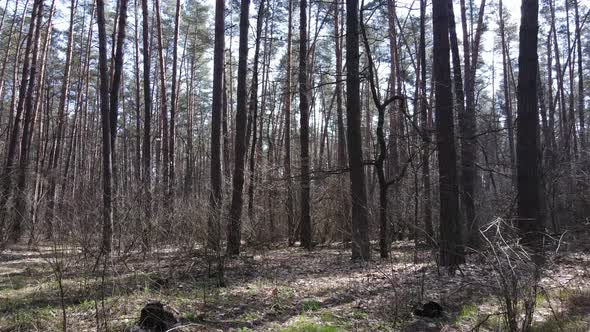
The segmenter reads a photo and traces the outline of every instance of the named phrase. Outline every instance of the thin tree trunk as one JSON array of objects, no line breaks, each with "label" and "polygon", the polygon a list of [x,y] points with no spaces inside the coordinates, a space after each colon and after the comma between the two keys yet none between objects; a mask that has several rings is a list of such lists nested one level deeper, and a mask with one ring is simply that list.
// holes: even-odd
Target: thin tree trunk
[{"label": "thin tree trunk", "polygon": [[112,187],[112,165],[111,142],[111,130],[109,96],[109,76],[107,55],[107,51],[104,4],[103,0],[96,0],[97,12],[97,20],[99,39],[99,63],[100,85],[100,105],[101,113],[102,143],[103,191],[102,195],[103,199],[103,207],[102,216],[103,220],[102,241],[101,253],[105,259],[109,258],[112,248],[113,224]]},{"label": "thin tree trunk", "polygon": [[300,33],[299,66],[299,95],[300,103],[299,107],[300,111],[300,142],[301,146],[300,151],[301,175],[301,211],[300,230],[301,246],[307,249],[312,249],[312,225],[310,211],[310,179],[309,140],[309,90],[308,86],[309,82],[308,77],[307,59],[308,55],[307,41],[307,0],[300,0]]},{"label": "thin tree trunk", "polygon": [[141,159],[142,157],[141,150],[141,85],[140,80],[139,57],[140,56],[139,49],[139,28],[137,10],[137,0],[134,0],[134,47],[135,57],[134,61],[135,87],[135,131],[136,129],[135,138],[135,159],[134,168],[136,181],[142,181]]},{"label": "thin tree trunk", "polygon": [[249,164],[249,172],[250,178],[248,190],[248,215],[251,222],[254,220],[254,209],[253,205],[254,195],[255,170],[257,137],[258,99],[258,83],[260,44],[262,36],[262,25],[264,20],[265,10],[265,4],[264,0],[260,0],[257,18],[255,48],[253,61],[252,79],[249,104],[249,113],[252,117],[251,125],[252,135],[252,140]]},{"label": "thin tree trunk", "polygon": [[422,169],[422,179],[424,194],[424,215],[425,231],[429,238],[428,241],[433,241],[434,232],[432,222],[430,167],[430,145],[431,141],[429,132],[430,128],[427,120],[428,110],[426,91],[426,62],[425,39],[426,0],[420,0],[420,42],[419,53],[421,65],[420,93],[420,118],[422,135],[423,147],[421,155]]},{"label": "thin tree trunk", "polygon": [[178,42],[180,19],[180,0],[176,0],[175,22],[174,27],[173,48],[172,71],[171,94],[170,121],[169,148],[169,186],[167,195],[171,201],[171,207],[174,207],[175,174],[175,147],[176,125],[177,100],[178,98],[177,78],[178,56]]},{"label": "thin tree trunk", "polygon": [[55,137],[55,145],[50,157],[48,174],[49,172],[48,201],[48,213],[46,217],[47,226],[46,235],[47,240],[53,236],[53,224],[55,212],[55,208],[57,176],[57,168],[59,164],[63,141],[64,133],[64,126],[66,121],[65,116],[68,112],[68,99],[70,80],[70,75],[72,56],[73,33],[74,23],[74,16],[76,12],[77,0],[72,0],[70,4],[70,24],[68,32],[68,39],[66,51],[66,59],[64,68],[64,72],[58,109],[57,130]]},{"label": "thin tree trunk", "polygon": [[160,0],[154,0],[154,6],[156,21],[157,43],[159,64],[160,96],[161,132],[162,132],[161,139],[162,168],[163,190],[163,198],[164,208],[167,209],[170,205],[170,198],[168,190],[170,183],[170,165],[169,138],[168,101],[166,87],[166,70],[165,61],[163,53],[163,42],[160,4]]},{"label": "thin tree trunk", "polygon": [[291,168],[291,75],[292,68],[291,64],[292,48],[292,12],[293,0],[288,0],[288,22],[287,45],[287,62],[285,86],[284,90],[285,134],[285,148],[284,165],[287,190],[286,198],[287,228],[288,245],[291,246],[295,243],[294,226],[294,210]]},{"label": "thin tree trunk", "polygon": [[151,167],[151,112],[152,98],[150,78],[150,69],[151,71],[150,59],[149,23],[148,0],[141,0],[142,4],[142,45],[143,67],[143,87],[144,107],[143,130],[142,161],[142,189],[143,187],[145,221],[142,224],[142,244],[145,249],[149,248],[149,241],[147,235],[150,231],[151,211],[151,177],[152,172]]},{"label": "thin tree trunk", "polygon": [[510,89],[509,78],[509,67],[511,66],[510,59],[508,55],[507,44],[505,38],[504,16],[503,13],[504,8],[503,5],[502,0],[500,0],[499,5],[500,31],[501,38],[503,74],[504,102],[504,107],[506,114],[506,121],[508,136],[509,154],[512,186],[515,186],[517,181],[516,176],[516,159],[514,139],[514,124]]},{"label": "thin tree trunk", "polygon": [[[486,0],[482,0],[479,8],[477,27],[475,33],[475,37],[471,42],[471,47],[468,46],[467,32],[465,24],[463,24],[464,46],[465,84],[465,107],[462,114],[459,109],[459,125],[461,140],[461,201],[468,233],[468,241],[472,246],[476,246],[478,242],[479,231],[475,208],[475,195],[477,176],[477,171],[475,166],[477,157],[476,150],[476,137],[477,125],[475,115],[475,78],[479,57],[479,52],[481,36],[483,32],[483,22],[485,10]],[[462,13],[463,21],[465,22],[465,9],[462,5]]]},{"label": "thin tree trunk", "polygon": [[578,82],[578,108],[580,131],[580,141],[581,149],[584,154],[586,153],[586,142],[585,111],[584,94],[585,96],[584,85],[583,58],[582,47],[581,35],[582,33],[581,29],[579,11],[578,0],[574,0],[575,19],[575,23],[577,46],[577,50],[578,56],[577,60]]}]

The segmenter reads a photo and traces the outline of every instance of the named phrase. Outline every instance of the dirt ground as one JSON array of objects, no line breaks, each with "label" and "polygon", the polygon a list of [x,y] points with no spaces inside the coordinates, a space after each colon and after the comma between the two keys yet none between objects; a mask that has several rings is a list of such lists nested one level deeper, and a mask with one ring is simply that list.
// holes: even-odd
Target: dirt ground
[{"label": "dirt ground", "polygon": [[[159,300],[186,325],[174,331],[476,331],[506,331],[500,297],[498,274],[476,254],[468,255],[468,263],[452,276],[437,267],[432,251],[416,248],[411,241],[394,243],[391,259],[380,259],[376,251],[372,262],[363,264],[350,261],[350,250],[341,244],[319,247],[310,252],[297,248],[280,247],[262,250],[246,249],[246,253],[238,258],[227,261],[224,276],[226,287],[218,287],[202,251],[160,248],[149,254],[134,253],[118,254],[105,275],[95,266],[96,259],[80,250],[47,245],[34,247],[18,246],[4,250],[0,256],[0,331],[63,331],[64,310],[68,331],[97,331],[97,324],[110,331],[129,331],[137,322],[142,307],[150,301]],[[590,331],[590,253],[584,249],[558,253],[549,258],[536,299],[537,305],[533,327],[533,331]],[[413,315],[413,310],[427,301],[435,301],[443,307],[443,316],[439,318],[424,318]]]}]

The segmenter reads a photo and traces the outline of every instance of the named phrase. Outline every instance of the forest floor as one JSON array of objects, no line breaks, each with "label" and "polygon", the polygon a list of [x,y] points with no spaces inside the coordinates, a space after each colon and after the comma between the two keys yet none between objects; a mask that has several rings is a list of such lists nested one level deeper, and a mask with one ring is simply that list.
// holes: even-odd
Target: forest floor
[{"label": "forest floor", "polygon": [[[261,250],[247,249],[244,255],[227,262],[225,272],[226,287],[215,287],[215,278],[208,278],[207,264],[202,253],[164,248],[146,256],[141,254],[121,254],[107,276],[92,270],[92,261],[79,250],[62,250],[49,245],[32,248],[24,246],[11,247],[0,254],[0,331],[63,331],[63,307],[66,315],[68,331],[97,331],[97,322],[107,321],[109,331],[127,331],[136,324],[142,307],[150,301],[159,300],[188,326],[174,331],[323,331],[505,331],[496,276],[491,267],[480,261],[477,255],[468,255],[468,263],[452,276],[437,268],[431,251],[417,248],[409,241],[394,242],[391,259],[379,259],[377,251],[370,263],[361,264],[350,261],[350,250],[340,244],[316,248],[312,251],[283,247]],[[543,275],[534,318],[533,331],[590,331],[590,249],[586,247],[552,256]],[[434,300],[443,306],[443,316],[435,319],[419,317],[411,314],[418,304]]]}]

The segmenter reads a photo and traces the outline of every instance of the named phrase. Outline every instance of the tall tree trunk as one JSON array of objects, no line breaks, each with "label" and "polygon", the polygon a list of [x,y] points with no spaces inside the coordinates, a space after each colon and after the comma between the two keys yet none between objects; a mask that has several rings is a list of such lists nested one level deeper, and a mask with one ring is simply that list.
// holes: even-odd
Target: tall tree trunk
[{"label": "tall tree trunk", "polygon": [[431,194],[430,165],[430,149],[431,137],[429,132],[430,128],[427,118],[428,114],[428,110],[426,90],[426,53],[425,42],[426,0],[420,0],[420,41],[419,52],[421,67],[420,92],[420,118],[422,135],[423,147],[421,154],[422,172],[422,181],[424,193],[423,203],[424,201],[424,215],[425,231],[429,238],[428,241],[433,241],[434,232],[432,223]]},{"label": "tall tree trunk", "polygon": [[[566,30],[567,48],[569,55],[567,59],[567,63],[569,80],[568,109],[568,114],[570,121],[567,131],[569,136],[571,136],[573,141],[573,160],[577,159],[578,151],[578,138],[576,134],[576,124],[574,90],[574,63],[575,53],[571,43],[570,16],[570,0],[565,0],[566,24]],[[576,181],[573,178],[572,181]]]},{"label": "tall tree trunk", "polygon": [[517,191],[517,201],[518,225],[525,244],[536,246],[540,244],[541,236],[540,232],[543,228],[543,222],[540,210],[539,173],[538,146],[537,135],[539,129],[537,99],[537,65],[538,57],[537,50],[538,20],[538,0],[522,0],[519,50],[518,97],[517,149],[517,170],[518,174]]},{"label": "tall tree trunk", "polygon": [[[466,26],[465,9],[462,5],[463,31],[463,35],[465,75],[465,106],[462,113],[458,108],[459,127],[461,139],[461,199],[465,221],[468,233],[468,241],[472,246],[476,246],[478,242],[479,231],[475,211],[475,191],[477,176],[477,171],[475,165],[477,157],[476,150],[476,131],[477,125],[475,115],[475,78],[478,62],[481,36],[483,31],[483,23],[486,0],[482,0],[479,8],[477,28],[476,27],[475,36],[470,42],[467,38],[468,34]],[[471,41],[471,46],[468,46]]]},{"label": "tall tree trunk", "polygon": [[286,203],[285,201],[287,212],[287,229],[288,243],[291,247],[295,242],[294,227],[294,209],[291,168],[291,95],[291,75],[292,68],[291,64],[292,60],[292,24],[293,0],[288,0],[288,22],[287,45],[287,62],[285,86],[284,98],[285,126],[285,148],[284,165],[287,190]]},{"label": "tall tree trunk", "polygon": [[301,231],[300,235],[302,248],[312,249],[312,228],[310,206],[310,179],[309,140],[309,100],[308,75],[307,60],[308,56],[307,39],[307,0],[300,0],[300,38],[299,61],[299,95],[300,103],[299,107],[300,111],[300,141],[301,147],[300,151],[301,175],[301,216],[300,225]]},{"label": "tall tree trunk", "polygon": [[156,21],[157,42],[159,65],[160,93],[160,111],[162,124],[161,128],[162,136],[161,147],[162,161],[163,197],[164,208],[167,209],[170,207],[170,198],[168,189],[170,185],[170,173],[169,130],[168,107],[168,101],[166,87],[166,69],[163,51],[163,42],[161,17],[160,4],[160,0],[154,0],[154,6]]},{"label": "tall tree trunk", "polygon": [[346,168],[347,161],[346,158],[346,141],[342,106],[342,77],[343,79],[342,70],[342,37],[340,33],[340,22],[341,19],[340,14],[340,0],[335,0],[334,11],[335,48],[336,66],[336,81],[335,86],[336,102],[337,124],[338,143],[337,154],[338,166],[342,168]]},{"label": "tall tree trunk", "polygon": [[177,76],[178,76],[177,70],[178,64],[178,42],[180,19],[180,0],[176,0],[175,21],[174,28],[173,47],[172,72],[171,93],[170,118],[169,151],[169,186],[167,195],[169,196],[171,207],[174,208],[175,173],[175,147],[176,125],[177,100],[178,98]]},{"label": "tall tree trunk", "polygon": [[24,112],[23,129],[20,150],[20,157],[15,190],[15,209],[16,215],[9,232],[9,239],[13,242],[17,242],[20,238],[22,234],[22,229],[28,215],[26,205],[26,186],[27,172],[29,164],[29,158],[30,142],[32,133],[35,109],[34,100],[34,95],[36,88],[35,84],[38,79],[37,74],[38,69],[37,67],[39,60],[43,61],[43,56],[39,57],[39,53],[41,26],[43,15],[43,0],[40,0],[37,8],[38,12],[35,16],[36,21],[34,37],[34,44],[31,56],[31,64],[30,73],[24,105]]},{"label": "tall tree trunk", "polygon": [[70,4],[70,23],[68,33],[68,39],[66,51],[66,57],[60,97],[58,109],[57,130],[55,137],[55,144],[49,162],[49,169],[48,202],[48,212],[46,216],[47,228],[46,236],[49,240],[53,235],[53,224],[55,212],[55,207],[57,174],[57,168],[59,164],[63,141],[64,133],[64,126],[66,121],[65,116],[68,112],[68,100],[72,54],[74,20],[74,16],[76,12],[77,0],[72,0]]},{"label": "tall tree trunk", "polygon": [[[118,121],[119,95],[121,89],[123,77],[123,62],[126,32],[127,4],[128,0],[120,0],[118,10],[119,13],[118,18],[117,38],[113,42],[114,58],[111,59],[112,67],[110,71],[112,74],[111,76],[109,101],[110,121],[111,148],[112,184],[113,197],[117,197],[118,182],[118,165],[116,161],[120,159],[116,157],[116,142]],[[113,211],[113,216],[116,216],[117,207],[114,200],[111,200]],[[124,155],[122,160],[125,160]]]},{"label": "tall tree trunk", "polygon": [[134,0],[134,53],[135,57],[134,62],[135,88],[135,139],[134,173],[136,181],[142,181],[141,158],[141,85],[140,80],[139,57],[140,56],[139,49],[139,28],[137,10],[137,0]]},{"label": "tall tree trunk", "polygon": [[436,102],[435,106],[436,118],[437,144],[439,159],[440,229],[440,264],[453,271],[456,267],[464,262],[464,252],[462,234],[462,226],[459,219],[459,201],[458,196],[456,154],[454,135],[453,108],[450,73],[449,50],[449,31],[448,2],[444,1],[433,2],[434,61],[435,93]]},{"label": "tall tree trunk", "polygon": [[109,76],[107,55],[106,28],[104,5],[104,0],[96,0],[98,34],[99,34],[99,56],[100,96],[101,121],[102,133],[102,163],[103,171],[102,175],[103,185],[103,207],[102,216],[103,220],[102,241],[101,253],[106,260],[110,255],[112,248],[113,224],[112,186],[111,130],[109,96]]},{"label": "tall tree trunk", "polygon": [[[12,75],[12,88],[11,99],[9,109],[9,114],[7,136],[7,140],[9,143],[5,145],[6,151],[5,153],[7,169],[8,171],[8,163],[11,157],[10,149],[16,146],[16,142],[17,138],[13,138],[14,132],[18,135],[20,128],[20,123],[22,114],[22,104],[20,109],[21,113],[18,113],[18,104],[17,100],[20,95],[20,87],[24,88],[23,93],[26,92],[26,82],[23,87],[22,81],[18,81],[19,66],[13,66]],[[17,38],[15,54],[14,56],[15,62],[19,61],[23,63],[22,68],[21,77],[25,77],[25,63],[26,65],[26,74],[27,76],[30,65],[29,53],[25,53],[21,60],[22,41],[21,43],[25,20],[20,20]],[[8,199],[10,188],[12,182],[8,182],[6,186],[2,185],[9,190],[6,194],[1,196],[0,200]],[[29,1],[27,0],[23,10],[23,17],[26,16],[28,9]],[[26,38],[27,42],[33,38],[28,35],[32,36],[33,31],[29,30]],[[4,207],[4,202],[1,203],[0,208]],[[12,181],[12,179],[4,177],[8,181]],[[13,162],[14,164],[14,153],[12,153]],[[35,1],[33,1],[33,8],[35,5]],[[31,24],[31,20],[29,20],[29,24]],[[13,163],[10,167],[14,167]],[[1,218],[0,222],[2,222],[3,218]],[[28,50],[30,53],[30,48]]]},{"label": "tall tree trunk", "polygon": [[370,260],[370,255],[368,231],[367,194],[365,184],[365,176],[363,166],[361,123],[360,88],[359,65],[359,15],[358,0],[350,0],[346,2],[347,7],[346,18],[346,40],[347,50],[346,54],[347,70],[346,86],[347,96],[346,104],[347,112],[347,137],[351,187],[352,213],[352,259]]},{"label": "tall tree trunk", "polygon": [[[14,26],[17,21],[18,14],[19,0],[16,0],[15,5],[14,11],[8,31],[8,39],[6,45],[4,56],[2,62],[2,67],[0,70],[0,96],[4,96],[4,87],[6,83],[4,78],[8,62],[8,58],[10,53],[14,32]],[[4,112],[4,103],[0,101],[0,121]],[[26,2],[24,11],[26,12],[28,0]],[[18,51],[15,57],[18,58]],[[16,35],[20,38],[20,33]],[[6,6],[6,8],[8,4],[8,0]],[[8,123],[8,127],[11,125]],[[9,133],[9,130],[6,131]],[[18,45],[16,48],[18,49]],[[17,41],[18,44],[18,38]]]},{"label": "tall tree trunk", "polygon": [[[343,20],[342,18],[343,8],[341,0],[335,0],[334,7],[334,30],[335,46],[336,68],[335,96],[336,100],[336,114],[337,118],[336,125],[337,136],[336,149],[337,153],[336,158],[337,164],[340,169],[346,169],[348,165],[346,150],[346,132],[344,124],[342,89],[343,75],[342,71],[343,45]],[[346,188],[349,185],[344,181],[340,181],[339,198],[343,207],[340,212],[342,235],[342,240],[350,241],[352,232],[350,220],[350,202]]]},{"label": "tall tree trunk", "polygon": [[508,50],[507,43],[505,39],[505,29],[503,9],[504,11],[502,0],[499,0],[499,9],[500,29],[502,54],[503,76],[504,102],[504,109],[506,113],[506,121],[508,136],[509,154],[512,186],[515,186],[517,181],[516,176],[516,159],[514,139],[514,124],[510,89],[509,78],[509,73],[511,65],[509,56],[508,55]]},{"label": "tall tree trunk", "polygon": [[586,154],[586,136],[585,121],[584,86],[583,57],[581,36],[582,32],[581,29],[579,11],[578,0],[574,0],[575,19],[576,39],[578,58],[577,56],[578,86],[578,110],[580,126],[580,143],[583,156]]},{"label": "tall tree trunk", "polygon": [[240,13],[240,25],[238,72],[237,100],[235,146],[235,159],[233,180],[232,197],[229,215],[227,250],[227,254],[231,256],[235,256],[239,254],[240,250],[241,234],[241,218],[243,202],[244,168],[245,158],[247,147],[246,141],[247,111],[247,74],[248,40],[249,10],[249,0],[241,0]]},{"label": "tall tree trunk", "polygon": [[368,64],[368,81],[371,95],[378,112],[378,119],[376,131],[378,146],[378,155],[375,161],[375,165],[379,186],[379,240],[380,258],[389,258],[389,246],[390,240],[389,236],[387,216],[388,200],[388,187],[395,182],[387,182],[384,165],[387,155],[387,144],[385,138],[384,132],[385,112],[389,103],[402,99],[399,95],[395,95],[382,103],[379,96],[378,77],[376,77],[376,71],[363,19],[363,12],[361,9],[360,16],[360,27],[362,35],[365,52]]},{"label": "tall tree trunk", "polygon": [[142,45],[143,67],[143,87],[144,107],[143,130],[142,161],[142,184],[144,200],[145,221],[142,224],[142,244],[146,250],[149,246],[148,234],[150,230],[151,212],[151,156],[151,98],[150,69],[151,71],[150,59],[149,23],[148,0],[141,0],[142,4]]},{"label": "tall tree trunk", "polygon": [[[14,118],[14,122],[12,125],[10,138],[8,144],[2,182],[2,193],[0,196],[0,232],[7,232],[8,237],[14,237],[13,230],[14,225],[10,224],[8,229],[5,228],[8,214],[8,208],[7,203],[12,190],[12,180],[16,155],[16,150],[20,129],[20,123],[25,102],[28,83],[30,75],[31,67],[30,57],[34,57],[31,53],[34,41],[36,44],[38,40],[34,40],[34,33],[36,28],[38,7],[42,5],[42,0],[35,0],[33,5],[27,38],[22,68],[20,84],[18,91],[18,101]],[[14,73],[13,86],[15,86],[17,69],[15,65]],[[4,242],[6,234],[0,234],[0,242]],[[13,101],[16,94],[13,90]]]},{"label": "tall tree trunk", "polygon": [[[252,131],[252,140],[249,164],[249,175],[250,175],[248,191],[248,215],[251,222],[254,220],[254,209],[253,205],[254,195],[255,170],[257,137],[258,99],[258,83],[260,44],[262,36],[262,25],[264,20],[265,10],[264,6],[265,6],[264,0],[260,0],[257,18],[256,33],[255,49],[253,61],[252,79],[249,104],[249,113],[252,117],[251,125]],[[260,133],[262,136],[262,131]]]},{"label": "tall tree trunk", "polygon": [[564,151],[563,160],[568,161],[570,160],[570,137],[569,122],[574,119],[568,119],[568,116],[565,104],[565,96],[563,80],[563,75],[560,57],[559,44],[558,44],[555,14],[555,10],[553,0],[549,1],[550,8],[551,24],[553,35],[555,61],[557,85],[557,98],[559,102],[560,116],[560,133]]},{"label": "tall tree trunk", "polygon": [[212,110],[211,149],[211,169],[210,173],[211,179],[210,209],[208,218],[207,235],[208,247],[216,251],[220,251],[220,230],[221,216],[222,196],[221,151],[220,141],[221,137],[222,106],[223,89],[225,33],[225,0],[216,0],[215,11],[215,33],[214,56],[213,79]]}]

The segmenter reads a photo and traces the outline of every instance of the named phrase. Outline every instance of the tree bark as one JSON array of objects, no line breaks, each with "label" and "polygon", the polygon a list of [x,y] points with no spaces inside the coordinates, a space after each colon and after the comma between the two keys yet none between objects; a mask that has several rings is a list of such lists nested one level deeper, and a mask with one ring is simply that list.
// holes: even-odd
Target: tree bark
[{"label": "tree bark", "polygon": [[225,41],[225,0],[216,0],[215,11],[215,34],[213,76],[212,113],[211,146],[211,170],[210,172],[211,180],[210,209],[208,218],[207,231],[207,235],[208,247],[216,251],[220,251],[220,229],[221,217],[222,195],[221,160],[221,133],[223,85]]},{"label": "tree bark", "polygon": [[144,204],[145,221],[142,224],[142,244],[145,249],[149,248],[148,232],[150,232],[151,208],[151,179],[152,175],[151,164],[151,112],[152,104],[151,100],[152,96],[151,90],[150,75],[151,66],[150,62],[151,58],[149,35],[149,21],[148,0],[141,0],[142,4],[142,44],[143,66],[143,90],[144,106],[143,129],[142,162],[142,182],[143,194],[145,199]]},{"label": "tree bark", "polygon": [[578,55],[577,59],[578,83],[578,110],[580,126],[580,140],[581,150],[584,156],[586,152],[586,128],[585,121],[584,84],[583,59],[582,47],[581,34],[582,34],[580,22],[579,9],[578,0],[574,0],[575,19],[575,23],[577,46],[577,51]]},{"label": "tree bark", "polygon": [[73,33],[74,23],[74,16],[76,12],[77,0],[72,0],[70,4],[70,23],[68,31],[68,40],[67,44],[63,78],[59,103],[58,109],[57,130],[55,137],[55,144],[50,157],[48,174],[49,172],[48,199],[48,212],[46,216],[47,229],[46,232],[46,238],[49,239],[53,236],[53,224],[55,212],[55,208],[57,176],[56,172],[58,167],[62,148],[64,133],[64,126],[66,121],[65,117],[68,107],[68,99],[70,80],[70,72],[72,56]]},{"label": "tree bark", "polygon": [[540,212],[539,171],[538,145],[537,136],[539,128],[538,118],[537,83],[537,63],[538,59],[537,48],[538,22],[538,0],[522,0],[519,52],[518,97],[517,147],[517,202],[518,224],[524,244],[538,248],[542,237],[540,232],[543,228],[542,216]]},{"label": "tree bark", "polygon": [[180,0],[176,0],[175,19],[174,27],[173,48],[172,71],[170,117],[169,152],[169,185],[167,194],[170,200],[170,206],[174,209],[175,176],[175,147],[176,125],[176,119],[178,92],[177,82],[178,70],[178,43],[180,19]]},{"label": "tree bark", "polygon": [[164,197],[163,198],[164,208],[167,209],[170,205],[169,187],[170,185],[170,171],[169,130],[168,107],[168,101],[166,87],[166,70],[165,61],[163,53],[163,42],[161,17],[160,4],[160,0],[154,0],[154,6],[156,21],[157,42],[159,65],[160,93],[160,105],[162,141],[161,142],[162,166],[163,192]]},{"label": "tree bark", "polygon": [[[259,3],[259,7],[257,16],[255,48],[253,61],[252,78],[249,105],[249,113],[252,118],[251,122],[252,138],[249,165],[248,207],[248,216],[252,222],[254,218],[254,188],[255,176],[256,150],[258,137],[257,132],[258,110],[258,84],[260,45],[262,34],[262,28],[265,12],[265,1],[261,0]],[[262,131],[259,132],[262,136]]]},{"label": "tree bark", "polygon": [[505,37],[504,17],[503,12],[504,9],[502,0],[499,0],[499,6],[500,28],[502,55],[503,77],[504,103],[504,107],[506,114],[506,123],[508,135],[509,153],[512,186],[516,186],[516,159],[514,139],[514,124],[510,88],[509,77],[509,73],[511,65],[506,42]]},{"label": "tree bark", "polygon": [[367,197],[363,164],[361,125],[360,87],[359,66],[359,15],[358,0],[348,0],[347,4],[346,23],[346,39],[347,51],[346,55],[347,67],[347,76],[346,80],[347,92],[346,106],[347,110],[347,137],[351,187],[352,213],[352,258],[366,261],[370,259],[368,231]]},{"label": "tree bark", "polygon": [[102,160],[103,174],[102,172],[103,191],[102,195],[103,203],[102,219],[103,223],[101,253],[105,259],[109,258],[112,248],[113,223],[112,188],[112,170],[111,137],[110,107],[109,102],[109,77],[106,40],[107,39],[104,6],[104,0],[96,0],[97,20],[99,39],[99,64],[100,86],[100,103],[101,117],[102,139]]},{"label": "tree bark", "polygon": [[439,159],[440,231],[440,264],[454,271],[458,265],[464,263],[464,252],[462,234],[462,226],[459,219],[459,202],[458,198],[456,153],[454,135],[453,108],[450,73],[449,50],[449,31],[448,2],[444,1],[433,2],[434,61],[435,93],[436,103],[435,107],[436,119],[437,144]]},{"label": "tree bark", "polygon": [[39,53],[41,26],[43,15],[43,0],[39,0],[37,7],[38,12],[35,16],[36,21],[33,48],[31,58],[30,76],[27,82],[27,86],[24,105],[24,114],[23,129],[20,150],[20,157],[15,190],[15,209],[16,215],[9,232],[9,238],[12,242],[16,242],[21,238],[23,225],[27,220],[26,196],[25,189],[30,156],[29,154],[35,108],[34,101],[34,95],[36,88],[36,83],[39,78],[37,77],[39,57]]},{"label": "tree bark", "polygon": [[294,226],[294,209],[291,168],[291,102],[292,96],[291,92],[292,50],[292,24],[293,0],[288,0],[288,21],[287,44],[287,62],[284,98],[285,126],[285,146],[284,165],[287,190],[286,199],[287,229],[288,245],[291,246],[295,243]]},{"label": "tree bark", "polygon": [[429,238],[429,242],[433,241],[434,232],[432,223],[431,194],[430,165],[430,149],[431,137],[429,132],[430,128],[428,122],[428,102],[426,92],[426,59],[425,36],[426,6],[426,0],[420,0],[420,40],[419,53],[421,65],[420,93],[420,117],[422,136],[423,148],[421,153],[422,173],[422,181],[424,193],[423,203],[424,207],[424,215],[425,231]]},{"label": "tree bark", "polygon": [[241,230],[241,218],[243,202],[244,168],[245,158],[247,147],[246,141],[247,111],[247,88],[246,84],[247,74],[248,40],[249,8],[250,0],[241,0],[240,13],[240,28],[239,47],[237,101],[236,119],[235,150],[235,159],[233,180],[232,197],[229,215],[227,250],[227,255],[236,256],[240,254]]},{"label": "tree bark", "polygon": [[309,134],[309,98],[307,58],[308,58],[307,38],[307,0],[300,0],[300,38],[299,61],[299,95],[300,103],[299,107],[300,111],[300,138],[301,150],[300,154],[301,172],[301,213],[300,228],[301,246],[307,249],[312,249],[312,227],[310,211],[310,185]]}]

